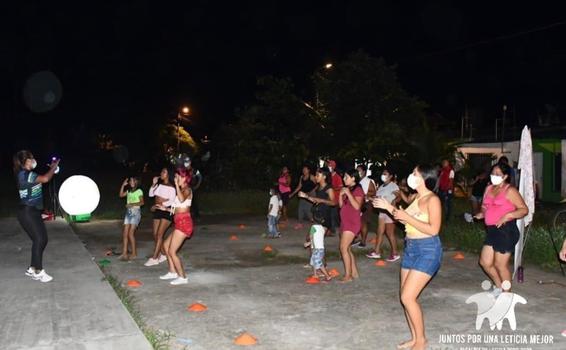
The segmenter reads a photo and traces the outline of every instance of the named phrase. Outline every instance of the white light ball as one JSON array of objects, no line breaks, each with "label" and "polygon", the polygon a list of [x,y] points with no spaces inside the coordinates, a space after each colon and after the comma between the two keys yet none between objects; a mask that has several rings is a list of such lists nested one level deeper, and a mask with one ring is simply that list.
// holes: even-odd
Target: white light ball
[{"label": "white light ball", "polygon": [[61,186],[59,190],[59,202],[64,211],[71,215],[91,214],[95,210],[99,203],[100,197],[100,192],[95,182],[87,176],[79,175],[75,175],[66,179]]}]

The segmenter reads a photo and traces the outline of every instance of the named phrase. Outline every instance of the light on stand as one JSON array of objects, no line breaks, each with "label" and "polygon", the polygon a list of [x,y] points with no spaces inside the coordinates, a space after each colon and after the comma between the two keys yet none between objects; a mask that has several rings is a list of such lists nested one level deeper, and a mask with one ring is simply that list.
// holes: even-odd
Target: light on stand
[{"label": "light on stand", "polygon": [[95,182],[91,179],[82,175],[74,175],[64,181],[59,190],[59,198],[60,204],[64,211],[70,215],[72,221],[86,221],[90,220],[91,214],[98,206],[100,198],[100,192]]}]

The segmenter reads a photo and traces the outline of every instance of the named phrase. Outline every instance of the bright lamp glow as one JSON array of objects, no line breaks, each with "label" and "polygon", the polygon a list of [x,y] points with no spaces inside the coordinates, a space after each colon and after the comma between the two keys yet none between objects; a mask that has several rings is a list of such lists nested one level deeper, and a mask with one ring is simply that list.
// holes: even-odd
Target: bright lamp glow
[{"label": "bright lamp glow", "polygon": [[91,214],[99,204],[100,196],[99,190],[95,182],[88,177],[81,175],[75,175],[66,179],[61,186],[59,190],[59,202],[64,211],[71,215]]}]

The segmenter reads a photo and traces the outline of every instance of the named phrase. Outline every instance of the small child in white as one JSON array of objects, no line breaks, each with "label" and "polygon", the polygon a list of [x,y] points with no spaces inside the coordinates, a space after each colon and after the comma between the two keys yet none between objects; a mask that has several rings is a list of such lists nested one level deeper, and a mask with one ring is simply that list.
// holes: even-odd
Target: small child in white
[{"label": "small child in white", "polygon": [[312,224],[310,231],[310,237],[311,255],[310,264],[313,269],[313,276],[317,276],[317,270],[320,270],[323,274],[327,282],[332,279],[325,267],[324,264],[325,249],[324,248],[324,240],[326,229],[322,225],[318,224]]},{"label": "small child in white", "polygon": [[269,193],[270,197],[268,208],[268,213],[267,217],[268,221],[267,226],[268,224],[268,233],[267,238],[279,238],[280,234],[277,229],[278,219],[279,213],[281,208],[279,196],[277,194],[277,189],[271,188]]}]

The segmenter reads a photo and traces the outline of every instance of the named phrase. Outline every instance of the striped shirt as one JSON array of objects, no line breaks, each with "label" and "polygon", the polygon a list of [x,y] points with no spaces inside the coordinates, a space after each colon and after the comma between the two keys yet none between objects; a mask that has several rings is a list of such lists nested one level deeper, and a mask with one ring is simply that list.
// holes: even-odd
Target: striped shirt
[{"label": "striped shirt", "polygon": [[25,170],[21,170],[17,175],[20,200],[20,204],[23,205],[35,207],[38,209],[43,209],[43,205],[42,184],[36,182],[38,175],[34,172]]}]

